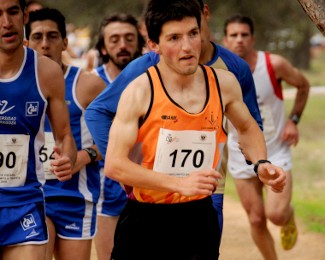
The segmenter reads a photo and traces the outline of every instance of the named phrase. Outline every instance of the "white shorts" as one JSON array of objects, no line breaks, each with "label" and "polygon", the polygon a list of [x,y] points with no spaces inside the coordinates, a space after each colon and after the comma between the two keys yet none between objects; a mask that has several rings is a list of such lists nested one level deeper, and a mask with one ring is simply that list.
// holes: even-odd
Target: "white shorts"
[{"label": "white shorts", "polygon": [[[234,179],[247,179],[251,178],[256,177],[256,175],[253,169],[255,165],[249,165],[247,164],[243,155],[239,149],[239,147],[237,143],[229,141],[228,144],[228,170]],[[281,145],[276,148],[278,149],[273,149],[273,151],[268,151],[268,155],[267,159],[277,166],[282,168],[286,172],[291,170],[292,166],[292,157],[291,152],[289,147],[285,145]]]}]

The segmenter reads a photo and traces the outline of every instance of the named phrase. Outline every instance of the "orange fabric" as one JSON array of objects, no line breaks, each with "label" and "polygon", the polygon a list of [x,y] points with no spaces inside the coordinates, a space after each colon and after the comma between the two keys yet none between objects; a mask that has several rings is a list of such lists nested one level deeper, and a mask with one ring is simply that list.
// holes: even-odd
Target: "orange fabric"
[{"label": "orange fabric", "polygon": [[[203,110],[197,114],[190,114],[180,107],[173,101],[167,95],[159,77],[156,66],[149,68],[148,72],[150,76],[153,90],[152,97],[152,106],[149,110],[145,120],[139,129],[137,143],[141,144],[142,153],[143,157],[142,166],[149,169],[153,169],[159,133],[160,128],[172,130],[184,130],[211,131],[216,131],[216,148],[214,156],[213,166],[216,170],[219,167],[222,150],[226,142],[226,133],[223,128],[223,109],[219,89],[215,75],[210,67],[202,66],[206,76],[208,98],[206,105]],[[133,187],[133,196],[140,202],[157,203],[177,203],[190,201],[200,199],[206,196],[193,196],[189,197],[183,196],[177,193],[163,192]]]}]

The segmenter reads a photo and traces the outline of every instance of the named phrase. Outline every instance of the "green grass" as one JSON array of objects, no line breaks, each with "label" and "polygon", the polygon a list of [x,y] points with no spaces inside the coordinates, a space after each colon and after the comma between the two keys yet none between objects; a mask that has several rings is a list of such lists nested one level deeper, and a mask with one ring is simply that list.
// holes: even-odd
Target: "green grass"
[{"label": "green grass", "polygon": [[[325,233],[325,173],[324,169],[325,161],[325,136],[324,132],[325,126],[325,111],[324,107],[325,103],[325,95],[320,95],[316,96],[310,96],[308,103],[299,126],[300,136],[300,141],[297,147],[293,149],[293,173],[294,179],[293,200],[298,216],[302,218],[309,229],[318,232]],[[286,102],[287,107],[292,107],[292,100]]]},{"label": "green grass", "polygon": [[[325,234],[325,143],[325,95],[318,95],[316,96],[310,96],[299,126],[300,138],[299,144],[292,149],[293,157],[293,194],[292,201],[296,211],[296,216],[301,219],[310,231],[317,232]],[[325,86],[325,79],[324,75],[325,67],[325,54],[323,54],[320,59],[313,61],[313,70],[309,72],[307,76],[312,84],[311,85],[321,85]],[[239,201],[233,180],[229,173],[228,175],[225,194]],[[292,107],[293,100],[285,100],[287,114]]]},{"label": "green grass", "polygon": [[311,60],[310,69],[311,70],[305,71],[304,72],[304,73],[310,82],[312,86],[325,86],[325,79],[324,75],[325,67],[325,51],[324,51],[321,53],[317,54],[315,58]]}]

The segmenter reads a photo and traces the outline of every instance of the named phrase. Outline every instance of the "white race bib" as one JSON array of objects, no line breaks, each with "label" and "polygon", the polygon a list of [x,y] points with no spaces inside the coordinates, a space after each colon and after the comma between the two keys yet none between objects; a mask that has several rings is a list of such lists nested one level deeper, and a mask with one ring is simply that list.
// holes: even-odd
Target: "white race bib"
[{"label": "white race bib", "polygon": [[53,155],[54,153],[53,148],[55,145],[55,141],[52,132],[45,132],[45,143],[43,147],[41,148],[40,153],[40,159],[43,164],[44,171],[45,177],[46,180],[55,179],[57,179],[56,175],[50,171],[51,166],[50,165],[51,160],[55,159],[54,158]]},{"label": "white race bib", "polygon": [[260,112],[263,123],[263,132],[265,140],[266,141],[270,140],[275,134],[275,127],[272,112],[271,107],[270,107],[266,105],[259,105]]},{"label": "white race bib", "polygon": [[207,131],[195,131],[193,130],[177,131],[165,129],[160,129],[157,146],[153,170],[156,171],[178,177],[185,177],[191,172],[203,169],[212,169],[216,147],[215,132]]},{"label": "white race bib", "polygon": [[4,134],[0,136],[0,187],[16,187],[23,186],[25,183],[27,175],[27,167],[29,151],[29,143],[30,137],[29,135],[13,134]]}]

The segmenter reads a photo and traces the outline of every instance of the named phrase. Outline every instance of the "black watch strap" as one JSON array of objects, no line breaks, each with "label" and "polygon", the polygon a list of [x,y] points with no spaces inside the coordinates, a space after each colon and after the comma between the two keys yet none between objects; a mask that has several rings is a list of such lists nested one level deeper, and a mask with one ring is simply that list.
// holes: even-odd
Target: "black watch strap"
[{"label": "black watch strap", "polygon": [[300,120],[300,118],[297,114],[295,114],[293,115],[289,118],[296,126],[299,122]]},{"label": "black watch strap", "polygon": [[267,160],[258,160],[254,165],[254,171],[258,177],[258,168],[260,164],[267,163],[271,164],[271,162]]},{"label": "black watch strap", "polygon": [[97,157],[97,153],[96,150],[90,147],[89,148],[85,148],[82,150],[85,150],[88,154],[91,160],[91,162],[95,162]]}]

